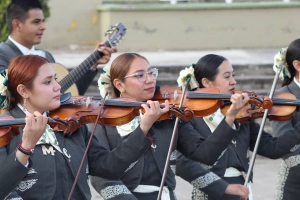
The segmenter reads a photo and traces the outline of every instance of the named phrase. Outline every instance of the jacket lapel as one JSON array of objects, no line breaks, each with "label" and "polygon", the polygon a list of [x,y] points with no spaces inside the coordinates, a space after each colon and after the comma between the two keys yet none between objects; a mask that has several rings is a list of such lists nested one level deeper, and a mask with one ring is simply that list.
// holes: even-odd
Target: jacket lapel
[{"label": "jacket lapel", "polygon": [[[75,178],[78,172],[84,153],[85,149],[80,147],[85,146],[85,144],[78,144],[78,142],[81,142],[85,140],[80,140],[81,134],[74,132],[71,137],[67,139],[69,140],[65,140],[64,137],[68,137],[69,136],[64,136],[63,133],[59,134],[55,134],[59,142],[59,146],[61,150],[66,164],[72,173],[75,182]],[[76,181],[77,188],[79,188],[82,194],[85,196],[85,192],[83,191],[87,191],[87,188],[84,188],[85,183],[83,185],[81,181],[85,179],[88,172],[87,169],[88,171],[87,157],[86,157],[82,167],[77,182]],[[61,153],[58,150],[57,153]]]},{"label": "jacket lapel", "polygon": [[16,107],[4,114],[5,115],[10,115],[14,117],[15,118],[25,118],[26,116],[26,115],[17,105]]},{"label": "jacket lapel", "polygon": [[291,93],[295,95],[297,99],[300,99],[300,89],[298,85],[293,81],[287,86]]},{"label": "jacket lapel", "polygon": [[10,51],[14,53],[15,54],[11,56],[15,57],[18,56],[23,55],[23,54],[19,49],[13,42],[8,39],[5,43],[6,45],[10,47],[12,51]]},{"label": "jacket lapel", "polygon": [[[151,151],[155,160],[161,175],[163,175],[164,167],[165,169],[166,159],[167,157],[172,135],[170,134],[174,131],[173,130],[169,130],[163,131],[163,132],[159,130],[159,128],[160,127],[154,126],[151,128],[152,138],[156,146],[156,148],[151,148]],[[172,150],[173,153],[176,148],[177,138],[176,136],[174,143]],[[166,126],[165,126],[162,128],[170,129],[170,127]],[[175,133],[178,134],[178,133],[179,132]],[[155,134],[158,133],[160,134]]]}]

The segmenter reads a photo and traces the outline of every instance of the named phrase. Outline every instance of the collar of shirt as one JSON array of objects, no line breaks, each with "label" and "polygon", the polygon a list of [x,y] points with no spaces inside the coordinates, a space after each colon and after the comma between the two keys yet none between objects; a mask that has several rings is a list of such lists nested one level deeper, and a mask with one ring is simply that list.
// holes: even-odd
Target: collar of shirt
[{"label": "collar of shirt", "polygon": [[35,49],[35,48],[33,45],[31,49],[29,49],[26,47],[17,42],[13,39],[11,38],[13,37],[9,36],[8,39],[16,45],[18,49],[22,52],[23,55],[27,55],[29,51],[34,51]]},{"label": "collar of shirt", "polygon": [[[26,114],[30,113],[29,112],[24,110],[24,107],[19,103],[16,105]],[[48,116],[47,113],[48,112],[44,112],[43,114],[44,116]]]},{"label": "collar of shirt", "polygon": [[295,75],[293,79],[293,80],[296,84],[299,88],[300,87],[300,83],[296,80]]}]

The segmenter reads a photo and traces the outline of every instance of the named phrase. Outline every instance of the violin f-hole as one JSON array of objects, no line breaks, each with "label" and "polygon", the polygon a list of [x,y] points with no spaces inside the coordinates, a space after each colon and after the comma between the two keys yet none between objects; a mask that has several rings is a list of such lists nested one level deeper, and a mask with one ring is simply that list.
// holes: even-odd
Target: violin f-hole
[{"label": "violin f-hole", "polygon": [[74,114],[77,116],[81,115],[80,114],[80,113],[89,112],[87,113],[92,112],[95,110],[93,109],[90,110],[78,111]]}]

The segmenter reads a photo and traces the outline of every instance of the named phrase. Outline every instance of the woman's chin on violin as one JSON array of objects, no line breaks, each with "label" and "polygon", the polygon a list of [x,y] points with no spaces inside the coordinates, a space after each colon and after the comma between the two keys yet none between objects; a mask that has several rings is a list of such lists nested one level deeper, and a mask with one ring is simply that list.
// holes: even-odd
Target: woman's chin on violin
[{"label": "woman's chin on violin", "polygon": [[[17,57],[12,60],[7,70],[0,73],[0,88],[2,88],[0,102],[1,108],[8,111],[2,115],[1,124],[5,125],[0,136],[0,158],[2,162],[0,166],[2,174],[10,174],[9,183],[6,176],[0,176],[1,198],[18,199],[91,199],[90,189],[87,180],[89,175],[97,176],[114,179],[120,178],[132,163],[136,162],[150,147],[151,143],[142,131],[136,133],[135,137],[129,138],[112,151],[101,145],[84,123],[72,118],[75,109],[67,113],[62,111],[65,117],[60,121],[48,118],[49,111],[60,108],[60,91],[61,87],[56,80],[56,75],[48,60],[36,55],[27,55]],[[65,118],[81,123],[69,132],[71,124],[65,123]],[[153,91],[146,87],[147,91],[143,95],[153,95]],[[52,130],[52,124],[61,126],[57,129]],[[156,77],[155,72],[149,73],[152,78]],[[13,122],[12,118],[19,123],[11,125]],[[150,103],[154,110],[158,108]],[[1,166],[7,166],[2,170]],[[78,173],[75,179],[74,173]],[[141,95],[143,91],[138,91]]]},{"label": "woman's chin on violin", "polygon": [[[60,91],[61,87],[56,80],[56,74],[52,67],[50,63],[45,63],[38,69],[36,77],[31,86],[25,83],[18,86],[16,92],[11,92],[13,96],[18,96],[16,97],[24,99],[20,104],[25,105],[25,109],[30,113],[37,111],[43,114],[45,111],[54,110],[60,106],[60,98],[61,94]],[[29,76],[30,72],[28,71],[21,75],[25,76]],[[9,73],[15,73],[13,70]]]},{"label": "woman's chin on violin", "polygon": [[[289,129],[283,137],[274,137],[263,130],[261,134],[260,140],[258,140],[260,127],[253,119],[250,112],[252,104],[256,100],[267,109],[272,108],[272,103],[270,99],[257,98],[250,93],[250,99],[248,93],[243,93],[239,94],[235,91],[236,83],[234,78],[235,73],[229,61],[222,56],[213,54],[208,54],[199,59],[197,63],[186,69],[181,72],[185,77],[179,76],[178,81],[179,85],[182,85],[182,80],[187,80],[187,76],[192,84],[190,88],[194,89],[201,88],[194,92],[190,92],[189,97],[197,98],[197,96],[201,96],[201,92],[197,92],[204,88],[217,88],[221,94],[215,94],[216,98],[229,96],[223,94],[230,94],[231,106],[224,114],[219,108],[216,112],[203,117],[194,117],[190,122],[202,137],[208,139],[214,135],[216,130],[220,127],[221,120],[230,118],[231,126],[236,132],[230,143],[215,163],[207,165],[200,164],[189,160],[181,155],[177,161],[176,170],[177,174],[193,185],[192,199],[202,199],[203,196],[209,200],[222,199],[223,200],[253,199],[249,183],[246,183],[246,175],[250,177],[250,183],[252,179],[252,173],[249,166],[250,160],[249,151],[253,151],[258,141],[258,154],[273,159],[277,159],[284,155],[289,153],[291,149],[298,147],[300,135],[299,131],[300,123],[297,124],[295,129]],[[244,107],[248,107],[246,111],[247,123],[238,123],[236,119],[240,111],[244,111]],[[208,93],[203,96],[209,96]],[[206,178],[210,177],[208,182]],[[283,103],[285,101],[279,100]]]},{"label": "woman's chin on violin", "polygon": [[[98,130],[95,134],[101,144],[109,150],[113,150],[130,138],[135,138],[137,134],[142,132],[149,140],[151,144],[150,148],[135,162],[131,164],[125,174],[118,180],[112,180],[96,177],[91,177],[91,183],[104,199],[110,199],[112,196],[116,199],[158,199],[159,194],[162,194],[161,199],[175,200],[174,190],[176,185],[175,176],[176,155],[179,151],[191,159],[209,164],[213,164],[231,141],[231,139],[236,133],[225,119],[221,121],[221,125],[208,140],[204,140],[188,121],[179,120],[174,117],[168,117],[163,120],[159,120],[161,116],[170,111],[169,102],[179,110],[181,105],[180,100],[183,99],[185,108],[189,108],[191,101],[186,99],[179,90],[179,88],[168,89],[168,91],[162,91],[165,89],[156,90],[156,79],[158,75],[158,70],[150,66],[146,58],[136,53],[125,53],[120,55],[114,60],[110,66],[106,66],[98,81],[102,98],[108,93],[110,98],[118,97],[130,97],[145,103],[141,106],[145,112],[142,112],[129,122],[125,124],[114,127],[110,126],[97,126]],[[193,101],[195,107],[201,105],[200,99],[198,102]],[[242,103],[243,99],[237,97],[237,102]],[[107,99],[108,103],[115,99]],[[191,120],[194,114],[189,114],[190,118]],[[166,104],[162,106],[158,102]],[[169,169],[165,175],[165,169]],[[121,107],[122,102],[118,103]],[[123,102],[125,105],[129,102]],[[172,148],[168,147],[172,144]]]},{"label": "woman's chin on violin", "polygon": [[213,77],[208,77],[210,78],[203,77],[200,83],[200,87],[211,88],[218,88],[220,92],[221,93],[230,94],[234,94],[235,90],[235,87],[237,83],[234,78],[235,74],[234,70],[232,66],[228,60],[224,60],[220,66],[218,68],[218,74]]}]

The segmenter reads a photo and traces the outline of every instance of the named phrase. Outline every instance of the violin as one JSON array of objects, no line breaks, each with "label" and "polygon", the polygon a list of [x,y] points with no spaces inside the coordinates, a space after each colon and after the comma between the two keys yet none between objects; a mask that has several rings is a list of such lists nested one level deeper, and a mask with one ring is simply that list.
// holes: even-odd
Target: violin
[{"label": "violin", "polygon": [[[297,100],[297,99],[293,94],[289,93],[276,93],[275,95],[274,93],[272,100],[273,106],[269,109],[268,114],[268,118],[269,120],[280,121],[287,121],[293,118],[297,109],[298,108],[296,107],[300,105],[300,100]],[[255,119],[263,117],[264,113],[265,110],[261,108],[257,108],[252,106],[251,104],[247,104],[239,111],[236,117],[237,122],[239,123],[243,123],[251,121],[253,119]],[[230,102],[221,107],[221,112],[225,115],[230,106],[231,102]],[[236,93],[241,93],[241,91],[236,91]]]},{"label": "violin", "polygon": [[[162,103],[168,100],[171,106],[168,113],[163,114],[158,120],[163,120],[170,119],[173,117],[179,117],[185,121],[189,121],[195,116],[206,116],[215,112],[223,103],[222,99],[230,99],[230,95],[218,97],[218,90],[214,88],[209,88],[199,89],[197,92],[201,91],[201,95],[206,94],[209,96],[201,97],[190,97],[187,95],[181,108],[179,107],[181,96],[181,90],[170,87],[163,87],[158,91],[156,92],[152,100],[161,102],[161,108],[165,107]],[[64,133],[72,132],[78,129],[83,124],[94,123],[103,103],[103,99],[97,100],[82,96],[73,96],[70,100],[62,102],[61,106],[57,110],[50,111],[49,116],[54,119],[59,119],[68,124],[66,129],[64,129]],[[140,110],[144,111],[140,106],[146,102],[138,102],[131,98],[117,98],[113,99],[104,100],[104,106],[101,114],[98,123],[105,125],[114,126],[122,125],[132,121],[135,117],[140,115]],[[272,106],[272,102],[266,98],[264,100],[256,96],[250,98],[249,102],[263,108],[268,108]]]},{"label": "violin", "polygon": [[[194,116],[199,117],[207,116],[217,111],[220,107],[224,105],[224,100],[229,100],[232,94],[221,94],[217,88],[199,88],[195,91],[189,91],[185,96],[182,106],[190,108],[194,112]],[[169,87],[161,87],[159,91],[154,94],[153,100],[161,102],[168,100],[171,105],[178,105],[182,94],[181,90],[177,88]],[[258,109],[268,109],[272,107],[272,100],[267,97],[260,97],[253,93],[248,93],[250,98],[251,99],[247,102],[252,106]]]},{"label": "violin", "polygon": [[[158,120],[166,120],[174,117],[178,117],[186,121],[190,120],[195,116],[200,117],[209,115],[213,113],[223,105],[223,99],[230,99],[231,94],[220,94],[216,88],[207,88],[199,89],[195,92],[188,92],[184,99],[182,108],[179,108],[179,104],[181,96],[181,90],[170,87],[163,87],[158,91],[156,93],[152,100],[164,103],[166,99],[169,101],[171,106],[168,113],[163,114]],[[63,131],[64,135],[70,132],[76,131],[82,124],[95,123],[104,100],[96,100],[83,96],[74,96],[69,99],[64,99],[59,108],[49,112],[48,124],[52,127],[54,131],[59,130]],[[104,101],[104,106],[101,112],[100,117],[97,123],[105,125],[116,126],[125,124],[133,120],[135,117],[140,115],[140,110],[145,111],[140,106],[146,102],[138,102],[131,98],[116,98]],[[12,119],[8,120],[4,118],[0,118],[0,130],[0,146],[3,146],[9,143],[13,137],[19,134],[18,127],[25,125],[25,119]],[[272,102],[267,98],[263,99],[254,95],[250,96],[249,104],[265,109],[272,107]],[[161,104],[160,106],[162,109],[165,105]]]},{"label": "violin", "polygon": [[[91,98],[83,96],[73,96],[70,100],[63,103],[61,105],[58,109],[49,112],[49,116],[54,119],[59,119],[63,121],[68,124],[67,128],[64,131],[64,133],[72,132],[78,129],[82,124],[95,123],[98,115],[100,111],[103,100],[95,100]],[[141,105],[146,103],[144,102],[138,102],[131,98],[117,98],[105,100],[103,109],[99,119],[97,123],[99,123],[103,125],[116,126],[122,125],[132,121],[135,117],[140,115],[140,109],[145,112]],[[163,114],[158,120],[163,120],[170,119],[173,117],[178,117],[184,120],[184,121],[188,121],[192,119],[194,115],[192,110],[188,108],[182,109],[176,108],[175,106],[171,106],[168,113]],[[160,107],[164,108],[165,105],[161,104]]]},{"label": "violin", "polygon": [[[95,123],[97,119],[97,116],[101,110],[102,100],[94,100],[88,97],[82,96],[74,96],[67,100],[61,101],[61,107],[49,112],[48,125],[55,131],[61,130],[65,136],[68,132],[75,132],[82,124]],[[125,124],[133,120],[135,117],[140,115],[140,108],[144,113],[144,109],[140,106],[146,102],[137,102],[133,99],[129,98],[118,98],[114,99],[105,100],[103,110],[97,123],[100,123],[104,125],[116,126]],[[19,135],[19,127],[25,125],[25,118],[14,119],[10,116],[0,117],[0,147],[7,145],[16,135]],[[174,117],[178,117],[186,121],[193,119],[193,112],[190,108],[180,109],[172,106],[167,113],[163,114],[158,120],[163,120],[170,119]],[[160,106],[162,109],[165,105],[161,104]]]},{"label": "violin", "polygon": [[[15,136],[19,135],[19,127],[24,126],[25,124],[25,118],[20,118],[16,119],[11,116],[3,116],[1,117],[0,118],[0,147],[4,146],[10,143],[10,142]],[[48,118],[48,123],[51,128],[53,128],[54,131],[59,130],[63,130],[67,128],[67,123],[64,122],[59,120],[55,120],[50,118]]]}]

